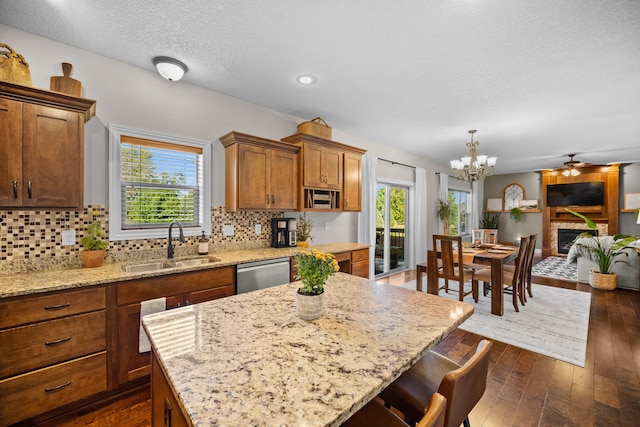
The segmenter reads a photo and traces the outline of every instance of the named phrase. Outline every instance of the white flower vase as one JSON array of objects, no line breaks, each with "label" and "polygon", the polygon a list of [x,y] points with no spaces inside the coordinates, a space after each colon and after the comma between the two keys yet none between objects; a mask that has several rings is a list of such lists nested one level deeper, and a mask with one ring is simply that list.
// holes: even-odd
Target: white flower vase
[{"label": "white flower vase", "polygon": [[317,295],[307,295],[296,293],[296,309],[298,317],[304,320],[313,320],[319,318],[323,313],[323,303],[324,293]]}]

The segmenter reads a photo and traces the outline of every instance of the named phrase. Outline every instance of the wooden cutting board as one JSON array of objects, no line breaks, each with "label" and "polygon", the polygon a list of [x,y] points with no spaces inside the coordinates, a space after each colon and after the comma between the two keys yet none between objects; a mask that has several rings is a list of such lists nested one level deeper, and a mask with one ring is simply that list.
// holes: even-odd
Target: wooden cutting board
[{"label": "wooden cutting board", "polygon": [[50,80],[50,90],[64,93],[72,95],[77,97],[81,97],[82,87],[81,82],[70,77],[72,69],[72,64],[68,63],[62,63],[63,76],[52,76]]}]

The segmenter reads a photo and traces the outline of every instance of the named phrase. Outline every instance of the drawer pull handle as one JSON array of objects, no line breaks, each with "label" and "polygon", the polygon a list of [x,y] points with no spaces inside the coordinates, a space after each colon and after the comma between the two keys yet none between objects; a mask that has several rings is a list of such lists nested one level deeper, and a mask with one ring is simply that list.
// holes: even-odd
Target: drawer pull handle
[{"label": "drawer pull handle", "polygon": [[70,385],[71,383],[71,381],[70,380],[65,383],[58,386],[49,388],[45,388],[45,392],[49,393],[53,392],[56,392]]},{"label": "drawer pull handle", "polygon": [[45,345],[50,346],[60,344],[64,342],[69,341],[71,338],[71,336],[67,336],[67,337],[60,339],[52,341],[47,341],[46,340]]},{"label": "drawer pull handle", "polygon": [[14,180],[13,183],[13,192],[14,198],[17,198],[18,196],[18,182]]},{"label": "drawer pull handle", "polygon": [[69,302],[66,303],[57,305],[49,306],[45,306],[44,309],[47,310],[56,310],[61,309],[63,308],[68,307],[72,304]]},{"label": "drawer pull handle", "polygon": [[28,187],[27,185],[28,191],[28,196],[30,200],[32,197],[32,182],[30,181],[28,181]]}]

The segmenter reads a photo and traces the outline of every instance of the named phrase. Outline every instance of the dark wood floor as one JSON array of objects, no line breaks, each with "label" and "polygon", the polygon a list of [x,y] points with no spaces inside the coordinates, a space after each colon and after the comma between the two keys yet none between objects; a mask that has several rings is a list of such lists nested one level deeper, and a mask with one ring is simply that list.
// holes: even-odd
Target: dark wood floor
[{"label": "dark wood floor", "polygon": [[[506,344],[494,341],[487,387],[484,397],[469,415],[472,427],[533,426],[595,426],[610,427],[617,426],[640,427],[640,292],[617,289],[613,291],[592,290],[590,286],[547,279],[534,282],[592,293],[586,365],[582,368]],[[150,403],[147,391],[80,416],[63,426],[150,426]],[[474,352],[477,344],[483,337],[458,329],[435,348],[438,352],[460,363],[464,363]],[[381,280],[398,286],[415,279],[415,271],[407,271]]]}]

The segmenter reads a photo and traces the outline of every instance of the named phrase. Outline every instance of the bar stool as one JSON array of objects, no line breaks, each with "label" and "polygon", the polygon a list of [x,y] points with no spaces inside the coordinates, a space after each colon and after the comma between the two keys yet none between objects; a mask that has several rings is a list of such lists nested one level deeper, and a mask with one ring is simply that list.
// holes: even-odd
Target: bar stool
[{"label": "bar stool", "polygon": [[[391,411],[386,408],[379,400],[375,399],[371,401],[345,422],[341,427],[407,427],[407,424]],[[434,393],[430,398],[428,407],[422,419],[417,423],[416,427],[444,427],[446,404],[446,399],[440,393]]]}]

